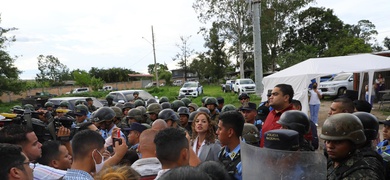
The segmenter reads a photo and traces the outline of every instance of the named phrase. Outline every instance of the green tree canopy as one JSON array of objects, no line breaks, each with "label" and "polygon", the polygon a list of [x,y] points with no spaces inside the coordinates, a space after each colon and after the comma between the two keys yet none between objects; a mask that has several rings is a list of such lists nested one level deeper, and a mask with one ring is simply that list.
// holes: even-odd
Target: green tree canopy
[{"label": "green tree canopy", "polygon": [[50,85],[61,85],[63,81],[63,79],[62,78],[67,76],[68,73],[69,75],[69,70],[66,65],[62,64],[58,58],[51,55],[43,56],[45,55],[39,55],[37,59],[38,59],[38,69],[41,73],[37,74],[35,80],[41,83],[45,82],[49,82]]}]

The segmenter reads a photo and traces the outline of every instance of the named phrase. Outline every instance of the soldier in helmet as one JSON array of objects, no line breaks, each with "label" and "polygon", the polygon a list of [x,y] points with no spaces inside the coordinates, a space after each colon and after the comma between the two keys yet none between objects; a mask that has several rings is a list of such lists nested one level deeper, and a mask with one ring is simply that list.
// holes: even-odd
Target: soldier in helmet
[{"label": "soldier in helmet", "polygon": [[148,123],[151,125],[158,117],[159,112],[163,109],[162,108],[160,104],[156,103],[151,103],[153,104],[149,104],[146,110],[146,112],[149,116],[147,122]]},{"label": "soldier in helmet", "polygon": [[180,126],[187,130],[190,136],[192,136],[192,132],[191,123],[189,123],[189,117],[190,113],[188,108],[186,107],[181,107],[178,109],[178,113],[180,118]]},{"label": "soldier in helmet", "polygon": [[258,128],[254,125],[250,123],[245,123],[244,126],[242,134],[243,141],[244,141],[248,144],[258,147],[260,144],[260,136]]},{"label": "soldier in helmet", "polygon": [[90,98],[86,98],[87,106],[90,113],[91,111],[91,113],[97,110],[97,109],[93,104],[93,99],[89,97]]},{"label": "soldier in helmet", "polygon": [[321,139],[325,140],[327,154],[329,158],[328,165],[328,174],[327,179],[384,179],[383,167],[382,163],[376,157],[363,156],[358,147],[366,142],[366,138],[363,129],[363,125],[356,116],[348,113],[339,113],[331,116],[324,122],[320,136]]},{"label": "soldier in helmet", "polygon": [[82,104],[80,104],[76,106],[75,109],[74,113],[76,117],[75,120],[75,121],[72,126],[72,128],[74,128],[78,126],[82,123],[84,123],[88,122],[87,116],[88,112],[88,108],[84,105]]},{"label": "soldier in helmet", "polygon": [[162,96],[159,100],[160,105],[161,104],[165,102],[169,102],[169,100],[166,96]]},{"label": "soldier in helmet", "polygon": [[171,109],[171,103],[167,102],[165,102],[161,103],[162,110],[163,109]]},{"label": "soldier in helmet", "polygon": [[122,111],[125,117],[126,116],[127,116],[128,111],[131,109],[135,108],[135,107],[134,103],[128,102],[124,104],[122,110]]},{"label": "soldier in helmet", "polygon": [[136,107],[141,106],[145,107],[145,103],[142,99],[138,99],[134,101],[134,106]]},{"label": "soldier in helmet", "polygon": [[224,112],[233,110],[237,110],[235,106],[231,104],[226,104],[228,105],[223,105],[225,106],[221,109],[221,113]]},{"label": "soldier in helmet", "polygon": [[196,111],[198,111],[196,110],[200,107],[195,103],[190,103],[188,106],[190,113]]},{"label": "soldier in helmet", "polygon": [[134,108],[130,110],[127,115],[127,123],[129,127],[132,123],[136,122],[141,123],[143,120],[143,115],[141,110],[137,108]]},{"label": "soldier in helmet", "polygon": [[188,107],[191,102],[191,100],[189,98],[185,97],[181,99],[181,102],[182,100],[185,105],[185,107]]},{"label": "soldier in helmet", "polygon": [[59,107],[57,108],[62,109],[69,109],[69,102],[65,100],[63,101],[61,101]]},{"label": "soldier in helmet", "polygon": [[115,114],[114,121],[115,125],[119,128],[123,128],[128,127],[126,121],[123,121],[123,116],[124,118],[122,110],[118,107],[112,106],[113,107],[109,107],[113,110],[114,110]]},{"label": "soldier in helmet", "polygon": [[205,96],[204,97],[203,96],[201,100],[202,104],[202,107],[205,107],[205,100],[209,97]]},{"label": "soldier in helmet", "polygon": [[79,105],[80,104],[84,104],[82,105],[88,106],[87,102],[85,100],[81,99],[75,101],[75,106]]},{"label": "soldier in helmet", "polygon": [[250,96],[246,93],[241,93],[238,98],[241,104],[245,103],[246,102],[250,102]]},{"label": "soldier in helmet", "polygon": [[54,104],[51,102],[47,102],[44,104],[44,108],[48,111],[53,112]]},{"label": "soldier in helmet", "polygon": [[138,109],[141,111],[142,115],[142,119],[140,123],[145,124],[147,119],[146,108],[143,106],[139,106],[135,108]]},{"label": "soldier in helmet", "polygon": [[165,109],[159,112],[161,113],[158,114],[158,118],[161,119],[165,120],[169,128],[170,127],[177,128],[179,127],[178,122],[179,122],[179,118],[177,114],[171,109]]},{"label": "soldier in helmet", "polygon": [[306,115],[302,112],[298,110],[289,110],[291,111],[287,111],[281,115],[280,119],[276,123],[281,124],[283,129],[288,129],[297,131],[299,134],[299,149],[302,151],[314,151],[314,147],[310,144],[312,143],[308,141],[303,136],[310,132],[310,121]]},{"label": "soldier in helmet", "polygon": [[205,100],[205,107],[207,107],[210,111],[210,116],[213,124],[216,125],[219,119],[219,113],[217,109],[218,105],[217,99],[213,97],[210,97]]},{"label": "soldier in helmet", "polygon": [[33,105],[29,104],[25,104],[24,107],[24,109],[29,109],[31,111],[35,111],[35,107]]},{"label": "soldier in helmet", "polygon": [[179,100],[174,100],[171,105],[171,107],[173,110],[173,111],[177,112],[177,110],[181,107],[186,107],[186,106],[183,101]]},{"label": "soldier in helmet", "polygon": [[[112,136],[113,129],[118,127],[114,124],[114,119],[116,115],[115,112],[115,111],[108,107],[102,107],[95,111],[93,116],[92,119],[99,128],[102,136],[105,140],[106,139],[111,136]],[[121,132],[120,133],[121,137],[122,137],[125,139],[127,139],[125,135]]]},{"label": "soldier in helmet", "polygon": [[133,101],[139,100],[143,100],[142,101],[144,100],[140,97],[139,96],[139,92],[138,91],[134,91],[133,94],[133,98],[134,96]]},{"label": "soldier in helmet", "polygon": [[105,99],[106,99],[108,104],[107,103],[108,107],[115,106],[115,103],[113,101],[114,97],[110,95],[107,95]]},{"label": "soldier in helmet", "polygon": [[224,105],[224,98],[222,97],[217,97],[218,107],[217,108],[219,112],[221,112]]}]

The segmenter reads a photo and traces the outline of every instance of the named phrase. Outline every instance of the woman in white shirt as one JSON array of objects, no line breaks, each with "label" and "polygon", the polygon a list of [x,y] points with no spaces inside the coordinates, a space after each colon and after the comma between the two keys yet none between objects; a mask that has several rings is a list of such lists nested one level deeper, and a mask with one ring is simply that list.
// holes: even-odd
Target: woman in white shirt
[{"label": "woman in white shirt", "polygon": [[309,99],[310,116],[311,120],[318,126],[318,116],[320,105],[320,99],[322,98],[322,94],[321,90],[317,89],[318,86],[316,82],[314,82],[310,91],[309,89],[310,101]]},{"label": "woman in white shirt", "polygon": [[205,161],[211,160],[218,161],[218,154],[221,148],[221,145],[216,140],[215,131],[214,133],[213,129],[210,116],[207,113],[203,112],[198,112],[194,119],[193,123],[192,124],[192,129],[193,149],[196,154],[202,162]]}]

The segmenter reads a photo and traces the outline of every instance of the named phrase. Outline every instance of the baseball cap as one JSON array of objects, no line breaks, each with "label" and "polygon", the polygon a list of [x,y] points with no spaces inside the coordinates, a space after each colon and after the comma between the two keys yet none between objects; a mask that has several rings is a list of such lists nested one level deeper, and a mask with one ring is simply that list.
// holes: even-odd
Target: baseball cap
[{"label": "baseball cap", "polygon": [[265,106],[262,106],[258,107],[257,111],[257,115],[256,119],[261,119],[259,120],[265,121],[265,120],[267,117],[269,113],[270,112],[269,107]]},{"label": "baseball cap", "polygon": [[389,116],[385,119],[387,120],[379,120],[379,123],[382,124],[389,126],[390,126],[390,116]]},{"label": "baseball cap", "polygon": [[240,100],[245,99],[249,99],[250,98],[248,94],[247,93],[243,93],[239,95],[238,99]]},{"label": "baseball cap", "polygon": [[89,97],[89,98],[84,99],[87,101],[93,101],[92,98]]},{"label": "baseball cap", "polygon": [[274,130],[271,130],[265,133],[264,138],[264,146],[265,148],[281,150],[296,151],[299,149],[299,134],[297,131],[286,129],[278,129]]},{"label": "baseball cap", "polygon": [[137,131],[141,133],[148,128],[143,125],[139,123],[135,122],[131,124],[130,127],[131,128],[123,128],[124,131]]},{"label": "baseball cap", "polygon": [[240,109],[241,110],[248,110],[253,111],[251,110],[256,110],[256,104],[254,103],[249,102],[245,102],[245,104],[244,102]]},{"label": "baseball cap", "polygon": [[217,100],[218,104],[223,104],[224,102],[224,98],[222,97],[217,97]]}]

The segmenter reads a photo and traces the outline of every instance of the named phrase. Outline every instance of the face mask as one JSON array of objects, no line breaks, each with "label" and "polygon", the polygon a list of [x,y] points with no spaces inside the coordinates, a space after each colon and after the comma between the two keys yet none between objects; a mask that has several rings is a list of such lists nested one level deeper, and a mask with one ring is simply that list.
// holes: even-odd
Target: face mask
[{"label": "face mask", "polygon": [[92,155],[95,165],[95,170],[97,174],[103,167],[104,163],[104,157],[103,156],[99,151],[95,149],[99,154],[101,156],[101,160],[102,159],[100,164],[97,164],[95,158],[94,160],[94,156]]}]

